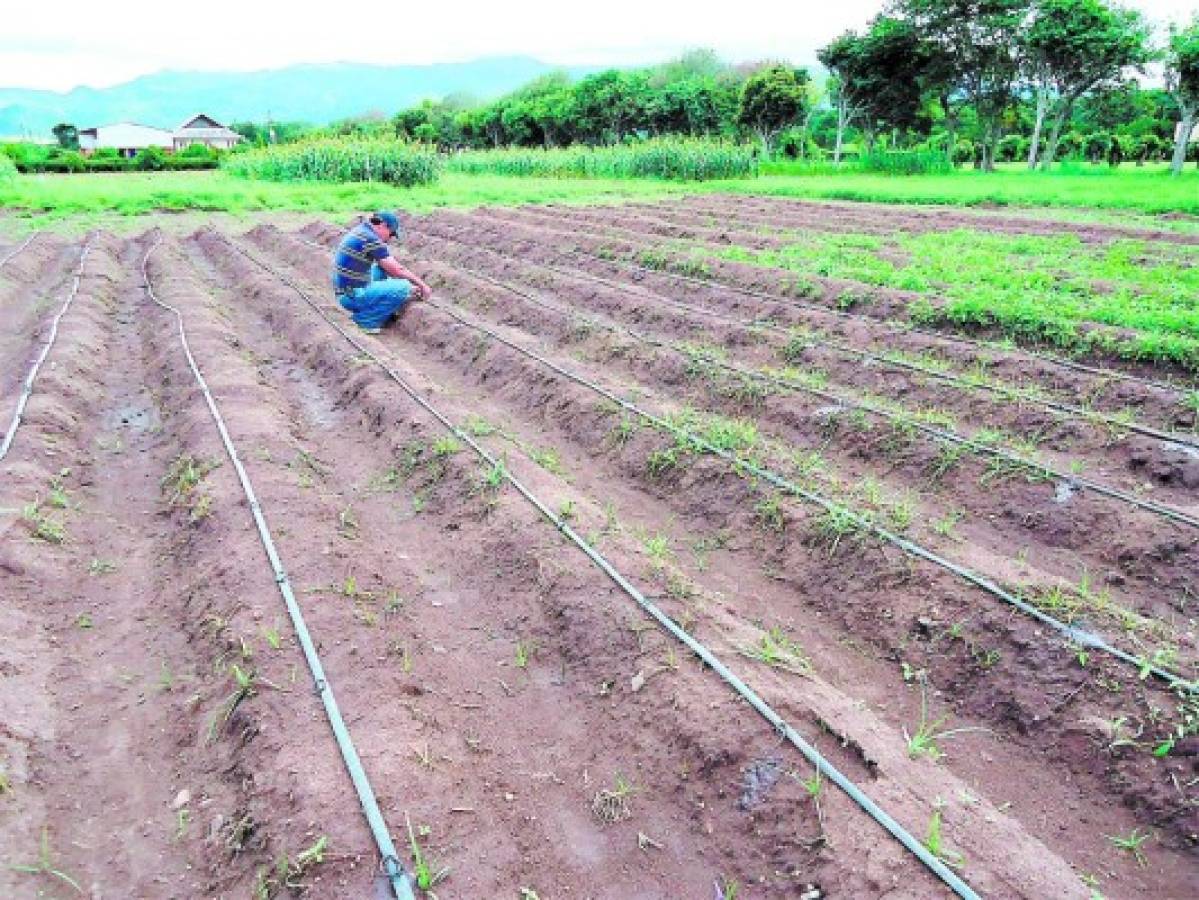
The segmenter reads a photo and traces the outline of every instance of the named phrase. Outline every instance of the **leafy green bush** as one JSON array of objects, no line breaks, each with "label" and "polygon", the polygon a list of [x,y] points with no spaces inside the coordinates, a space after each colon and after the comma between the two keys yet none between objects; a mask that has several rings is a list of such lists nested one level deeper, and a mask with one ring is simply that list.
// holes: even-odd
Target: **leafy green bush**
[{"label": "leafy green bush", "polygon": [[952,171],[952,166],[942,150],[914,150],[912,151],[876,151],[863,157],[860,165],[864,170],[896,175],[917,175],[946,173]]},{"label": "leafy green bush", "polygon": [[174,155],[176,159],[217,159],[217,152],[213,149],[201,143],[194,143],[189,145]]},{"label": "leafy green bush", "polygon": [[5,154],[0,154],[0,183],[11,181],[17,174],[17,170],[15,164],[9,156]]},{"label": "leafy green bush", "polygon": [[609,147],[575,147],[551,150],[508,150],[468,152],[452,157],[448,165],[449,170],[466,174],[488,174],[539,177],[656,178],[675,180],[703,180],[757,176],[759,169],[757,148],[726,142],[668,139],[656,139],[628,145]]},{"label": "leafy green bush", "polygon": [[426,148],[391,140],[348,140],[323,139],[253,150],[228,157],[222,163],[222,167],[232,175],[274,181],[381,182],[403,186],[410,186],[433,183],[439,174],[440,162],[435,153]]},{"label": "leafy green bush", "polygon": [[160,171],[166,167],[166,160],[164,152],[156,147],[148,147],[139,151],[135,157],[136,163],[136,168],[143,171]]}]

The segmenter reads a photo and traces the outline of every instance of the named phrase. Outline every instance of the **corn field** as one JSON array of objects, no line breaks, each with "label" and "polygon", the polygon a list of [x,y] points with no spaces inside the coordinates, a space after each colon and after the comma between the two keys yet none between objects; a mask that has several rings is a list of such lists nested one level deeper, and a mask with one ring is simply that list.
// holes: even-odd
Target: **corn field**
[{"label": "corn field", "polygon": [[548,150],[503,150],[466,152],[452,157],[446,165],[449,171],[467,174],[489,174],[513,176],[544,177],[647,178],[696,181],[758,175],[758,162],[754,147],[730,143],[661,139],[628,146],[602,147],[576,147]]},{"label": "corn field", "polygon": [[954,171],[953,165],[947,158],[945,152],[938,150],[892,151],[877,151],[866,155],[862,158],[861,167],[864,171],[876,172],[895,175],[946,174]]},{"label": "corn field", "polygon": [[233,175],[275,181],[381,182],[402,186],[424,185],[434,182],[439,174],[440,161],[434,152],[396,141],[365,141],[320,140],[289,145],[265,148],[231,156],[221,166]]}]

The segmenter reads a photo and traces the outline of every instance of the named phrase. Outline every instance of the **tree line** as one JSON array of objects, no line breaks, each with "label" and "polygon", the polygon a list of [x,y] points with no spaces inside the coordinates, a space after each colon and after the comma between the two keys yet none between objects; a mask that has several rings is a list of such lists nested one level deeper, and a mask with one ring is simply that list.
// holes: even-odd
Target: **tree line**
[{"label": "tree line", "polygon": [[[817,54],[828,76],[815,79],[807,69],[773,61],[727,66],[710,50],[693,51],[662,65],[642,69],[605,71],[573,81],[562,73],[550,73],[493,102],[481,103],[461,94],[424,102],[388,117],[380,112],[316,129],[298,123],[232,126],[254,143],[281,142],[316,131],[327,135],[394,136],[436,145],[443,150],[613,144],[666,135],[760,141],[764,153],[841,161],[851,147],[859,153],[906,148],[943,153],[951,163],[972,162],[984,171],[1018,156],[1032,169],[1068,156],[1113,162],[1171,157],[1173,171],[1181,171],[1199,115],[1199,18],[1157,34],[1144,17],[1109,0],[892,0],[878,17],[829,41]],[[1144,87],[1145,76],[1160,79],[1162,87]]]}]

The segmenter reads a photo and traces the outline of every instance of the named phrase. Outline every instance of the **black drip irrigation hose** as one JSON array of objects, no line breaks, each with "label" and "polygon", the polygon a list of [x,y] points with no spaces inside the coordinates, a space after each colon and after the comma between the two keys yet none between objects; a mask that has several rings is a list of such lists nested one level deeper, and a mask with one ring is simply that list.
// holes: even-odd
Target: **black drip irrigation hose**
[{"label": "black drip irrigation hose", "polygon": [[382,868],[397,900],[414,900],[412,880],[400,861],[375,795],[341,713],[285,571],[251,482],[213,397],[190,349],[182,315],[178,310],[159,299],[153,290],[147,269],[150,256],[162,241],[159,237],[147,251],[141,266],[145,290],[152,301],[175,316],[185,356],[219,432],[225,450],[235,470],[251,512],[276,583],[283,598],[314,682],[314,688],[323,703],[334,736],[380,854]]},{"label": "black drip irrigation hose", "polygon": [[[17,402],[12,420],[0,444],[0,461],[6,457],[11,447],[18,429],[23,419],[23,415],[28,402],[32,395],[35,382],[41,367],[53,347],[58,333],[59,323],[70,307],[77,293],[82,276],[85,261],[90,252],[94,235],[90,235],[85,241],[67,298],[60,310],[53,320],[49,337],[35,361],[24,382]],[[36,233],[25,243],[27,244],[35,237]],[[13,253],[7,259],[12,259]]]},{"label": "black drip irrigation hose", "polygon": [[[840,353],[872,361],[884,366],[918,372],[935,379],[962,387],[983,389],[1010,400],[1040,405],[1046,408],[1142,434],[1160,441],[1199,450],[1199,442],[1173,432],[1167,432],[1137,423],[1124,422],[1112,416],[1046,398],[1026,396],[1015,389],[982,381],[973,381],[931,368],[866,351],[841,342],[824,338],[822,344]],[[709,288],[717,286],[784,305],[795,304],[793,300],[727,284],[610,260],[603,260],[637,271],[685,282],[699,284]],[[658,295],[652,295],[655,301],[742,327],[761,327],[784,332],[781,326],[762,320],[748,321]],[[630,288],[587,272],[562,270],[546,264],[549,270],[587,279],[627,292]],[[842,315],[849,315],[815,304],[817,309]],[[1162,384],[1161,389],[1178,392],[1180,387]],[[636,292],[649,297],[647,292]]]},{"label": "black drip irrigation hose", "polygon": [[[795,380],[767,374],[733,365],[718,359],[705,357],[705,361],[735,374],[809,394],[848,408],[860,409],[894,422],[901,422],[940,440],[960,445],[978,453],[991,456],[1050,476],[1075,488],[1088,490],[1123,502],[1176,522],[1199,529],[1199,519],[1182,511],[1079,476],[1061,472],[1047,465],[953,432],[944,430],[900,415],[884,408],[811,387]],[[562,314],[579,315],[572,310],[566,310],[544,301],[499,279],[455,263],[470,275],[523,298],[535,304]],[[631,328],[580,316],[584,322],[611,331],[620,331],[648,345],[686,356],[687,352],[675,344],[644,335]],[[489,253],[504,259],[509,259],[490,249],[473,247],[457,240],[438,236],[434,239]],[[559,272],[556,268],[533,263],[524,264]]]},{"label": "black drip irrigation hose", "polygon": [[[1146,659],[1136,657],[1112,645],[1102,637],[1058,620],[976,572],[941,556],[861,516],[850,509],[802,487],[773,471],[736,456],[693,433],[640,408],[629,401],[485,327],[472,322],[450,309],[432,301],[423,301],[461,324],[483,334],[642,418],[689,446],[699,448],[730,463],[735,471],[753,474],[789,494],[816,504],[832,515],[848,515],[858,528],[871,532],[912,555],[945,569],[1063,635],[1078,646],[1099,650],[1147,675],[1152,674],[1172,688],[1192,693],[1199,691],[1199,685],[1158,666]],[[240,246],[222,237],[238,252],[272,274],[312,303],[305,291],[277,270],[253,256]]]},{"label": "black drip irrigation hose", "polygon": [[[836,309],[811,301],[774,294],[764,291],[757,291],[714,279],[705,279],[614,260],[605,261],[635,270],[703,285],[724,287],[739,293],[823,312],[836,317],[881,326],[894,334],[914,334],[993,351],[1004,349],[991,342],[966,336],[906,325],[888,325],[884,320],[858,313]],[[1172,392],[1187,390],[1186,386],[1121,371],[1083,364],[1032,348],[1021,348],[1030,356],[1047,363],[1113,380],[1130,381]]]},{"label": "black drip irrigation hose", "polygon": [[0,259],[0,269],[30,245],[36,237],[40,235],[41,231],[34,231],[28,238],[15,249],[9,253],[2,259]]},{"label": "black drip irrigation hose", "polygon": [[[276,277],[293,290],[355,349],[375,362],[414,401],[447,430],[496,470],[546,519],[581,551],[665,630],[682,643],[715,672],[772,725],[779,735],[794,746],[823,775],[835,784],[960,897],[966,900],[980,900],[979,895],[915,837],[907,831],[828,761],[771,707],[704,645],[700,643],[650,600],[565,521],[554,513],[498,460],[465,431],[461,429],[432,405],[402,377],[360,341],[333,320],[308,293],[276,269],[254,256],[237,243],[219,235],[231,248]],[[426,300],[435,308],[444,309]]]}]

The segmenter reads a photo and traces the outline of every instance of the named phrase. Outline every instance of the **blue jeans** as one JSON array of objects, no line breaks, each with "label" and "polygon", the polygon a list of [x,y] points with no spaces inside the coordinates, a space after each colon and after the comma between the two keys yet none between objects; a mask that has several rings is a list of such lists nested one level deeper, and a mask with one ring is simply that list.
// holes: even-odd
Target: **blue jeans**
[{"label": "blue jeans", "polygon": [[349,311],[354,322],[362,328],[380,328],[399,311],[411,295],[412,285],[408,280],[389,278],[378,265],[373,265],[371,271],[371,283],[365,287],[357,288],[338,295],[338,300],[342,307]]}]

